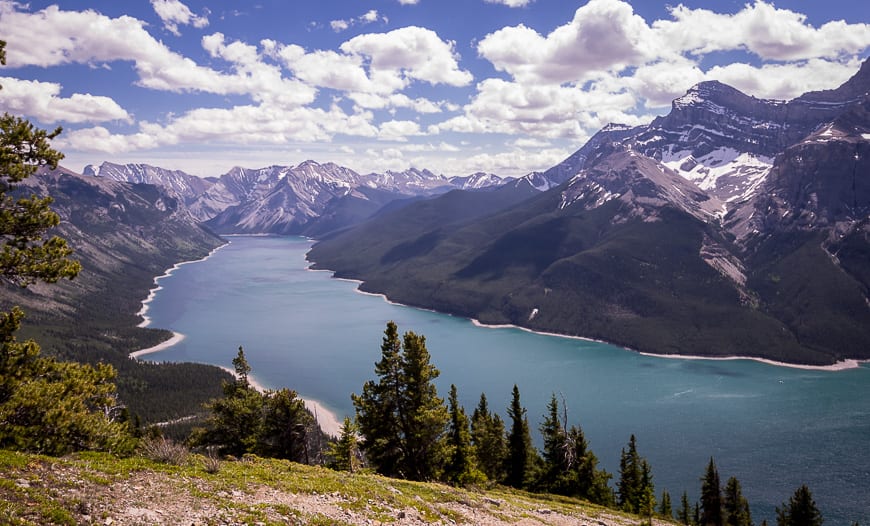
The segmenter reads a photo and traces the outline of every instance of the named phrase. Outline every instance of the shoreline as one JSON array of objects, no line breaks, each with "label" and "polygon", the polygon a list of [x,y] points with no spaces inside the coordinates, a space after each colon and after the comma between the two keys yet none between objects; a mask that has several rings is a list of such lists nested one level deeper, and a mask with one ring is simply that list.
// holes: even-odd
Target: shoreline
[{"label": "shoreline", "polygon": [[[534,334],[606,344],[648,357],[679,360],[701,360],[726,361],[749,360],[773,366],[815,371],[836,372],[860,368],[863,363],[870,363],[870,360],[860,360],[852,359],[842,360],[830,365],[813,365],[782,362],[764,358],[748,356],[701,356],[695,355],[661,354],[640,351],[606,341],[587,337],[568,335],[542,331],[537,331],[529,328],[511,324],[486,324],[474,318],[466,318],[477,327],[489,329],[517,329]],[[328,269],[312,269],[308,266],[307,270],[318,272],[332,272],[335,280],[357,283],[356,292],[364,295],[381,297],[387,304],[406,307],[453,316],[454,314],[436,311],[436,310],[399,303],[389,299],[385,294],[364,291],[359,288],[365,280],[335,277],[335,272]],[[306,261],[313,265],[314,263],[306,257]]]},{"label": "shoreline", "polygon": [[[142,305],[140,309],[136,314],[142,318],[142,321],[136,326],[140,328],[148,327],[151,321],[147,314],[150,304],[156,295],[162,288],[158,282],[163,279],[170,276],[183,265],[204,261],[210,258],[219,250],[231,244],[231,241],[226,241],[225,243],[213,249],[206,255],[199,259],[180,262],[175,264],[164,272],[162,275],[155,277],[153,281],[154,287],[150,289],[146,298],[142,301]],[[142,351],[136,351],[137,354]]]},{"label": "shoreline", "polygon": [[[326,434],[336,438],[340,436],[342,423],[334,412],[325,407],[322,403],[316,400],[304,398],[300,396],[307,409],[314,415],[321,430]],[[155,286],[150,290],[148,295],[142,302],[142,306],[137,314],[144,319],[136,326],[142,328],[150,326],[151,320],[147,315],[149,305],[157,294],[162,288],[159,284],[159,280],[169,276],[183,265],[204,261],[211,257],[219,250],[232,243],[229,241],[213,249],[203,258],[176,263],[161,275],[154,278],[153,282]],[[139,361],[140,357],[160,352],[181,342],[187,337],[183,334],[172,330],[172,337],[154,346],[129,353],[128,358]],[[264,393],[268,390],[252,376],[249,376],[249,383],[257,390]],[[204,364],[215,366],[235,376],[235,371],[227,367],[208,363]]]}]

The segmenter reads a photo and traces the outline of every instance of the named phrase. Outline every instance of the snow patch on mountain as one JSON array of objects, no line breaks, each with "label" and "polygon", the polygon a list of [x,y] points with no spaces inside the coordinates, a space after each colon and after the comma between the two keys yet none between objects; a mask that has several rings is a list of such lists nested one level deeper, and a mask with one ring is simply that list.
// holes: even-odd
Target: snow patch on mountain
[{"label": "snow patch on mountain", "polygon": [[670,148],[662,153],[660,162],[711,195],[727,203],[744,200],[751,196],[768,175],[773,164],[773,158],[746,152],[741,152],[729,147],[722,147],[698,158],[694,158],[691,151],[686,150],[674,151]]}]

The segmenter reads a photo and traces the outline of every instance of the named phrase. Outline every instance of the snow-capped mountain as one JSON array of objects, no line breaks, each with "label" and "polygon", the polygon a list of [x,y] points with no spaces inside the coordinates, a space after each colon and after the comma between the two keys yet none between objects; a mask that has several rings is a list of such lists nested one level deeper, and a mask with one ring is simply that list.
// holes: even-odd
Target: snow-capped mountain
[{"label": "snow-capped mountain", "polygon": [[170,170],[145,164],[126,164],[122,165],[108,162],[103,162],[100,166],[88,165],[84,167],[82,174],[86,176],[102,177],[121,182],[127,182],[141,184],[156,184],[168,189],[173,195],[181,198],[184,203],[189,204],[200,195],[211,187],[216,181],[212,178],[203,178],[191,175],[179,170]]},{"label": "snow-capped mountain", "polygon": [[[537,330],[603,339],[638,350],[669,354],[758,356],[779,361],[824,364],[847,358],[870,359],[870,106],[870,60],[852,78],[837,89],[806,94],[790,101],[760,100],[718,82],[702,82],[672,102],[671,112],[642,127],[608,126],[560,164],[511,182],[501,188],[531,191],[531,197],[461,220],[444,223],[455,207],[447,195],[427,201],[425,220],[417,219],[424,206],[406,207],[319,242],[308,255],[318,266],[364,282],[364,290],[385,294],[398,302],[460,314],[492,324],[516,324]],[[466,196],[466,207],[481,208],[487,193]]]},{"label": "snow-capped mountain", "polygon": [[[155,184],[165,187],[174,195],[180,196],[193,217],[221,233],[302,233],[308,226],[312,232],[324,233],[325,224],[338,228],[363,219],[391,200],[438,194],[454,189],[479,189],[500,185],[504,180],[493,174],[478,173],[469,176],[448,178],[430,171],[413,168],[401,172],[390,171],[362,175],[348,168],[332,163],[321,163],[309,160],[294,166],[272,166],[256,169],[235,167],[218,178],[203,179],[179,171],[138,164],[121,165],[105,162],[98,167],[87,165],[84,174],[126,182]],[[324,221],[316,221],[325,214]]]}]

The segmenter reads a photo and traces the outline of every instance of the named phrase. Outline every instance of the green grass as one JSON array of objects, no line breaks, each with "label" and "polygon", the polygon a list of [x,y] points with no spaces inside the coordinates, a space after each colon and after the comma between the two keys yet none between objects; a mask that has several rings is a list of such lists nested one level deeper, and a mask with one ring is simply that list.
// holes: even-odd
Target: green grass
[{"label": "green grass", "polygon": [[[544,509],[572,516],[594,518],[604,514],[624,518],[624,524],[636,523],[636,518],[571,498],[535,494],[499,487],[488,490],[455,488],[450,486],[390,479],[366,472],[353,474],[277,460],[248,457],[243,460],[225,460],[218,473],[206,473],[204,456],[191,455],[189,461],[179,466],[156,462],[140,457],[118,458],[108,454],[89,452],[58,458],[0,450],[0,521],[4,524],[77,524],[85,521],[85,517],[116,518],[119,511],[131,507],[159,510],[153,503],[163,498],[182,498],[185,509],[208,510],[215,522],[282,524],[358,524],[365,521],[396,522],[401,516],[416,517],[430,523],[469,523],[473,514],[483,513],[510,523],[526,515],[541,518],[539,511]],[[258,500],[264,495],[306,496],[316,502],[328,502],[332,512],[317,506],[304,509],[294,506],[295,497]],[[123,493],[132,486],[139,488],[135,493]],[[154,494],[141,493],[150,487]]]}]

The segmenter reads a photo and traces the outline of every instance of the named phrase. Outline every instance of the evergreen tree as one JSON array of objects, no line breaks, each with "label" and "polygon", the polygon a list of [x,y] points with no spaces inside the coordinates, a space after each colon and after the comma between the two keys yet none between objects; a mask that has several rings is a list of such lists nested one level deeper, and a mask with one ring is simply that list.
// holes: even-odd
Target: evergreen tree
[{"label": "evergreen tree", "polygon": [[684,491],[681,497],[680,504],[680,508],[677,515],[677,518],[679,522],[686,526],[690,525],[692,520],[692,516],[687,494],[685,491]]},{"label": "evergreen tree", "polygon": [[721,488],[719,474],[712,457],[711,456],[705,475],[702,479],[701,494],[701,509],[700,526],[723,526]]},{"label": "evergreen tree", "polygon": [[815,502],[809,489],[806,485],[801,485],[790,498],[787,504],[783,503],[782,508],[776,507],[777,522],[777,526],[821,526],[823,522],[823,517]]},{"label": "evergreen tree", "polygon": [[637,451],[635,435],[631,434],[627,452],[624,448],[621,452],[620,463],[620,478],[617,486],[618,504],[623,510],[633,513],[639,513],[642,496],[645,489],[644,482],[642,478],[643,461]]},{"label": "evergreen tree", "polygon": [[671,498],[667,490],[663,490],[659,506],[659,515],[668,520],[673,519],[673,512]]},{"label": "evergreen tree", "polygon": [[724,525],[728,526],[752,526],[751,515],[747,499],[743,496],[740,484],[736,478],[732,476],[728,480],[724,489],[723,502]]},{"label": "evergreen tree", "polygon": [[501,482],[505,476],[505,459],[507,455],[507,449],[504,424],[499,415],[490,412],[485,394],[481,393],[479,404],[473,412],[471,423],[471,438],[477,465],[489,480],[495,482]]},{"label": "evergreen tree", "polygon": [[401,345],[396,324],[392,321],[387,324],[381,347],[381,359],[375,365],[375,374],[379,377],[379,381],[366,381],[360,395],[351,395],[357,414],[357,421],[361,438],[360,447],[379,473],[388,476],[399,476],[403,454],[402,439],[405,417],[400,400],[404,382],[401,369]]},{"label": "evergreen tree", "polygon": [[306,408],[302,399],[298,397],[297,392],[287,389],[282,389],[266,395],[263,399],[262,421],[256,433],[254,450],[258,455],[274,458],[280,458],[302,463],[311,463],[313,452],[309,446],[311,439],[318,434],[319,430],[312,414]]},{"label": "evergreen tree", "polygon": [[655,512],[656,503],[655,498],[654,487],[652,479],[651,468],[647,461],[644,458],[641,462],[641,480],[638,498],[638,509],[637,513],[647,519],[648,524],[652,525],[652,518]]},{"label": "evergreen tree", "polygon": [[448,443],[449,457],[445,471],[445,479],[452,484],[463,485],[482,482],[486,477],[476,468],[469,430],[469,421],[463,408],[459,405],[456,386],[451,384],[448,402],[448,408],[450,419],[448,434]]},{"label": "evergreen tree", "polygon": [[222,383],[223,397],[211,401],[207,406],[211,413],[206,422],[206,427],[195,429],[191,436],[191,444],[198,446],[217,446],[220,453],[238,456],[254,451],[262,421],[262,414],[266,401],[264,395],[251,386],[248,379],[250,368],[241,345],[233,362],[236,374],[234,380]]},{"label": "evergreen tree", "polygon": [[506,471],[506,485],[517,488],[525,488],[530,481],[537,455],[532,444],[526,413],[520,402],[520,395],[518,387],[514,385],[512,393],[512,399],[507,412],[511,422],[511,427],[507,439],[508,451]]},{"label": "evergreen tree", "polygon": [[[25,314],[17,306],[7,312],[0,312],[0,447],[30,450],[50,454],[61,454],[83,449],[100,449],[123,453],[132,449],[133,443],[128,423],[121,421],[125,412],[116,400],[114,380],[115,370],[107,365],[90,366],[43,357],[39,345],[33,341],[18,342],[15,335]],[[39,281],[53,283],[63,278],[73,279],[81,269],[79,262],[68,259],[72,252],[64,239],[56,236],[46,238],[47,231],[60,223],[60,217],[50,209],[51,198],[8,196],[15,184],[34,174],[41,165],[54,169],[63,155],[50,147],[50,141],[61,132],[60,127],[50,133],[37,129],[28,121],[4,113],[0,120],[0,286],[26,287]],[[6,64],[5,42],[0,40],[0,64]]]},{"label": "evergreen tree", "polygon": [[92,366],[69,362],[63,362],[40,355],[40,347],[33,341],[18,342],[15,337],[23,312],[16,307],[10,313],[0,313],[0,448],[20,449],[53,455],[60,455],[79,450],[102,450],[124,453],[131,451],[134,445],[129,426],[119,418],[122,409],[117,402],[114,383],[115,371],[111,366],[103,364]]},{"label": "evergreen tree", "polygon": [[343,422],[339,439],[330,446],[330,456],[332,457],[331,468],[342,471],[356,472],[359,466],[359,455],[357,434],[358,428],[351,418],[346,416]]},{"label": "evergreen tree", "polygon": [[[568,494],[568,465],[569,457],[573,452],[568,450],[567,435],[559,417],[559,406],[554,392],[547,406],[547,412],[541,425],[540,430],[543,440],[543,468],[538,486],[540,490],[547,491],[558,494]],[[585,437],[582,446],[584,450],[580,454],[585,456]]]},{"label": "evergreen tree", "polygon": [[380,474],[419,480],[430,480],[439,477],[445,461],[444,435],[449,416],[443,400],[438,397],[434,381],[440,373],[431,363],[424,337],[408,331],[400,343],[396,323],[388,322],[381,348],[382,358],[374,367],[380,381],[367,381],[360,395],[352,395],[363,440],[361,446]]}]

